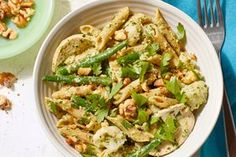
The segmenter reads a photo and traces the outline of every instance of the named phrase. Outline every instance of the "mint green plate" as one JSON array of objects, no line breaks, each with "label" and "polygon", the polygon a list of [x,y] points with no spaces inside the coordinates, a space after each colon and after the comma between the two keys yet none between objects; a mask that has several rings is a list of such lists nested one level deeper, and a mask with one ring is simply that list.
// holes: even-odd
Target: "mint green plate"
[{"label": "mint green plate", "polygon": [[25,51],[37,42],[47,29],[50,23],[53,14],[54,8],[54,0],[35,0],[35,10],[36,10],[35,14],[32,18],[27,27],[26,27],[22,29],[17,28],[13,23],[9,22],[8,27],[12,28],[18,32],[18,36],[17,39],[13,40],[8,40],[1,37],[0,38],[0,59],[2,59],[12,57]]}]

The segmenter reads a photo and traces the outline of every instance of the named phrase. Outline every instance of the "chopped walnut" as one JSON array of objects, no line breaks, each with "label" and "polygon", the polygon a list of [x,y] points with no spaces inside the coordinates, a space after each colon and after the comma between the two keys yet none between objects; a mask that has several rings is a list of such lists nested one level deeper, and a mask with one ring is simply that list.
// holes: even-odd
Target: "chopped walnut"
[{"label": "chopped walnut", "polygon": [[6,111],[10,110],[12,105],[10,101],[4,96],[0,95],[0,109]]},{"label": "chopped walnut", "polygon": [[14,29],[8,28],[6,31],[2,32],[2,36],[8,39],[12,39],[10,40],[16,39],[18,34],[16,34],[18,33],[13,30]]},{"label": "chopped walnut", "polygon": [[85,153],[87,148],[87,145],[83,143],[80,143],[75,145],[75,149],[81,153]]},{"label": "chopped walnut", "polygon": [[136,117],[137,115],[137,108],[134,100],[132,99],[127,99],[125,102],[119,105],[119,114],[125,118],[125,119],[130,120]]},{"label": "chopped walnut", "polygon": [[25,1],[21,3],[21,7],[25,8],[29,8],[33,6],[34,5],[34,1],[32,0],[30,1]]},{"label": "chopped walnut", "polygon": [[70,145],[71,146],[75,145],[74,144],[74,142],[71,138],[67,138],[66,141],[66,143]]},{"label": "chopped walnut", "polygon": [[164,85],[164,83],[162,79],[159,79],[155,81],[154,84],[155,87],[163,87]]},{"label": "chopped walnut", "polygon": [[0,1],[0,19],[3,20],[6,15],[7,17],[11,16],[11,10],[7,3],[8,2],[2,1]]},{"label": "chopped walnut", "polygon": [[159,87],[160,91],[161,94],[167,96],[170,94],[166,87],[162,86],[163,87]]},{"label": "chopped walnut", "polygon": [[114,39],[120,41],[127,39],[127,35],[126,35],[124,30],[123,29],[121,30],[116,31],[114,35]]},{"label": "chopped walnut", "polygon": [[17,25],[17,27],[22,28],[26,26],[27,24],[27,20],[23,15],[19,14],[18,15],[12,18],[11,21]]},{"label": "chopped walnut", "polygon": [[75,137],[73,136],[68,136],[66,140],[66,141],[69,145],[74,147],[74,146],[78,141],[79,140]]},{"label": "chopped walnut", "polygon": [[197,56],[195,54],[191,53],[190,56],[191,59],[195,61],[197,61]]},{"label": "chopped walnut", "polygon": [[92,70],[91,68],[79,68],[77,72],[78,74],[82,76],[86,76],[89,75]]},{"label": "chopped walnut", "polygon": [[142,89],[146,92],[148,92],[150,89],[147,83],[147,81],[144,81],[141,85]]},{"label": "chopped walnut", "polygon": [[23,9],[18,12],[27,20],[25,21],[29,21],[31,16],[33,16],[35,12],[35,10],[31,8],[25,8],[27,9]]},{"label": "chopped walnut", "polygon": [[181,79],[185,76],[184,75],[183,71],[178,70],[176,71],[177,73],[176,74],[179,79]]},{"label": "chopped walnut", "polygon": [[20,3],[16,3],[16,1],[14,0],[9,0],[8,2],[8,6],[9,6],[11,10],[11,14],[14,15],[20,14],[19,13],[20,7]]},{"label": "chopped walnut", "polygon": [[0,20],[3,20],[5,16],[5,14],[3,10],[0,10]]},{"label": "chopped walnut", "polygon": [[132,82],[130,78],[126,77],[128,78],[125,78],[123,82],[124,86],[126,86]]},{"label": "chopped walnut", "polygon": [[23,0],[8,0],[14,4],[20,4],[22,1]]},{"label": "chopped walnut", "polygon": [[0,85],[5,86],[8,88],[11,88],[17,79],[12,73],[7,72],[3,72],[1,73],[0,74]]},{"label": "chopped walnut", "polygon": [[4,23],[0,21],[0,36],[5,30],[6,32],[7,27],[6,27],[5,23]]},{"label": "chopped walnut", "polygon": [[18,36],[17,31],[16,33],[13,29],[9,28],[5,31],[3,32],[2,33],[3,38],[4,37],[12,40],[17,38],[17,34]]},{"label": "chopped walnut", "polygon": [[185,84],[190,84],[195,81],[197,80],[197,78],[196,74],[192,71],[188,71],[183,75],[185,76],[181,79],[181,83],[182,82]]}]

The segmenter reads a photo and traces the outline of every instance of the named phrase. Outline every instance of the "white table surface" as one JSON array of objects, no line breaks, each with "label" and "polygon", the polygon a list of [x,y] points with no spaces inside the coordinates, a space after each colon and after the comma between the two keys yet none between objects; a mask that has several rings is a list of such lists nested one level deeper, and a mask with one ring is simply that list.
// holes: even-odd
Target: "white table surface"
[{"label": "white table surface", "polygon": [[5,88],[0,88],[0,95],[5,95],[11,100],[13,105],[12,110],[7,113],[0,111],[0,157],[64,157],[51,143],[46,136],[42,129],[39,121],[37,112],[33,97],[33,84],[32,75],[34,63],[37,54],[41,44],[47,34],[54,25],[58,21],[66,14],[82,5],[87,2],[91,1],[93,0],[55,0],[56,4],[53,19],[50,26],[48,30],[38,43],[36,43],[33,47],[22,54],[12,58],[0,61],[0,72],[11,72],[15,74],[19,78],[15,86],[14,90]]}]

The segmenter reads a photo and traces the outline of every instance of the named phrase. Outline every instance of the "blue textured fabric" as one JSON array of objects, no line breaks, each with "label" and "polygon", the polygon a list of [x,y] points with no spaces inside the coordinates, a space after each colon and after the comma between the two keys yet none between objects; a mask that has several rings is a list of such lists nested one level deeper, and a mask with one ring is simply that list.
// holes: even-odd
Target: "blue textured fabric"
[{"label": "blue textured fabric", "polygon": [[[224,45],[222,49],[222,65],[225,82],[226,88],[228,93],[232,108],[235,121],[236,119],[236,4],[235,0],[221,0],[221,6],[223,10],[224,17],[226,30],[226,37]],[[214,129],[208,139],[202,147],[201,150],[201,157],[225,157],[226,155],[225,141],[224,132],[224,126],[222,112]],[[166,2],[180,9],[190,16],[197,22],[197,6],[196,4],[197,0],[163,0]]]}]

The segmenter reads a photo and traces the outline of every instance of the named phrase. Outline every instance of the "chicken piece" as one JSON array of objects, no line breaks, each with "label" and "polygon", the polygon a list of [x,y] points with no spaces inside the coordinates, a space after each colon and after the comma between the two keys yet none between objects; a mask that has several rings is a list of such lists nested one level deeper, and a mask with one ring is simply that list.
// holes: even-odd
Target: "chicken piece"
[{"label": "chicken piece", "polygon": [[78,35],[73,35],[63,40],[60,44],[56,50],[56,51],[54,54],[52,64],[52,71],[55,72],[58,66],[65,61],[68,57],[72,55],[76,55],[80,54],[89,48],[95,43],[93,43],[93,39],[91,37],[81,34],[76,34]]},{"label": "chicken piece", "polygon": [[107,154],[117,151],[120,147],[122,147],[126,140],[126,138],[122,131],[117,127],[115,126],[107,126],[109,127],[104,127],[98,130],[94,135],[92,139],[93,139],[93,143],[99,148],[105,148],[106,155]]},{"label": "chicken piece", "polygon": [[175,117],[180,111],[186,107],[184,104],[177,104],[173,106],[171,106],[169,107],[158,111],[156,114],[155,112],[153,116],[158,118],[162,118],[164,122],[168,116],[169,115],[173,115]]}]

